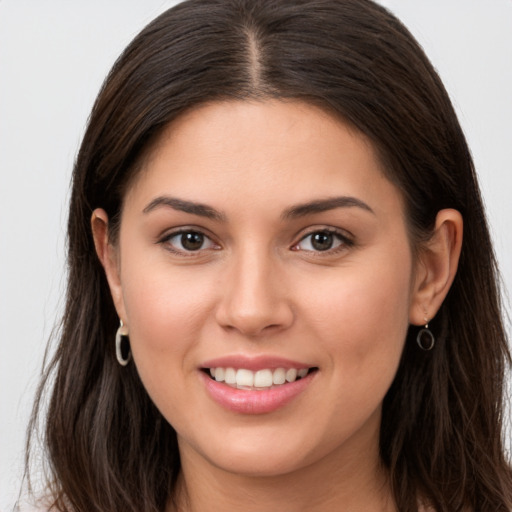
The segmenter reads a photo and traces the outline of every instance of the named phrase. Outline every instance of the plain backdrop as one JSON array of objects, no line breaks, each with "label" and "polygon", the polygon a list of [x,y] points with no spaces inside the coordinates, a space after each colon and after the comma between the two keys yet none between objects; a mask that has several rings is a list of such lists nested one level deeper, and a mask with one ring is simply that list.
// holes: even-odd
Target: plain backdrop
[{"label": "plain backdrop", "polygon": [[[117,56],[140,29],[158,14],[177,2],[156,0],[0,0],[0,511],[7,512],[14,502],[21,480],[25,431],[48,337],[62,310],[65,281],[65,226],[70,173],[90,109],[103,79]],[[442,77],[455,105],[475,159],[506,288],[512,289],[512,0],[381,0],[384,4],[397,14],[422,44]]]}]

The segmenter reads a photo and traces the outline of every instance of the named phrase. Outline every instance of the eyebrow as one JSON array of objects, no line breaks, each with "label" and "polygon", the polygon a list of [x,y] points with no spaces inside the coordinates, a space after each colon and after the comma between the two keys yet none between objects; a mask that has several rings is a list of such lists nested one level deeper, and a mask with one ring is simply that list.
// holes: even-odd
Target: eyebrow
[{"label": "eyebrow", "polygon": [[[320,213],[338,208],[350,208],[355,207],[360,208],[374,214],[374,212],[371,207],[359,199],[348,196],[339,196],[295,205],[285,210],[282,215],[282,219],[291,219],[303,217],[312,214]],[[223,213],[208,205],[167,196],[159,196],[151,201],[144,209],[143,213],[148,213],[160,207],[168,207],[172,209],[218,221],[226,221],[227,216]]]},{"label": "eyebrow", "polygon": [[317,200],[293,206],[285,211],[282,216],[284,219],[297,218],[303,217],[312,214],[320,213],[338,208],[350,208],[354,207],[363,209],[373,214],[376,214],[369,205],[357,198],[349,196],[340,196],[321,200]]},{"label": "eyebrow", "polygon": [[221,221],[226,221],[226,215],[210,206],[203,204],[166,196],[160,196],[151,201],[144,209],[142,213],[148,213],[160,207],[169,207],[175,210],[184,212],[214,220]]}]

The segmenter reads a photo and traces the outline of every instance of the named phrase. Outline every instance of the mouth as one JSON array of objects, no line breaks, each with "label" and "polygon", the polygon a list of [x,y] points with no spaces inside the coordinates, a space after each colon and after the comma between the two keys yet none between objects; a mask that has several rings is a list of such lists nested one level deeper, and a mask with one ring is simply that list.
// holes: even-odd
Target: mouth
[{"label": "mouth", "polygon": [[303,368],[288,368],[262,369],[255,371],[243,368],[223,367],[201,368],[201,370],[210,377],[210,379],[236,389],[242,390],[261,391],[273,389],[298,381],[319,370],[317,367]]}]

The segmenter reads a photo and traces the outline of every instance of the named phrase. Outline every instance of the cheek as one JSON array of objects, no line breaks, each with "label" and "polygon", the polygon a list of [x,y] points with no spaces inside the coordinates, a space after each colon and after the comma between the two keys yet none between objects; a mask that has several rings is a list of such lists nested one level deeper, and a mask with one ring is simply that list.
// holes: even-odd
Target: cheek
[{"label": "cheek", "polygon": [[346,386],[357,388],[355,384],[363,379],[378,382],[380,378],[388,381],[392,380],[400,358],[408,326],[411,278],[411,260],[407,250],[403,255],[390,253],[389,258],[368,260],[370,264],[355,265],[339,270],[321,285],[312,283],[308,286],[309,322],[313,327],[319,339],[324,341],[321,349],[330,353],[332,365],[342,369],[338,374]]},{"label": "cheek", "polygon": [[188,356],[201,338],[201,333],[212,306],[212,294],[211,278],[203,275],[198,276],[198,269],[172,267],[166,263],[140,266],[134,258],[124,266],[126,277],[123,281],[123,294],[129,327],[132,350],[141,374],[147,366],[153,372],[158,371],[159,366],[177,365],[186,364]]},{"label": "cheek", "polygon": [[171,268],[167,265],[154,265],[145,267],[125,265],[127,279],[123,283],[123,291],[130,332],[130,343],[134,361],[139,375],[144,386],[155,405],[175,428],[179,429],[184,410],[191,419],[199,414],[200,408],[192,406],[190,395],[190,378],[194,376],[197,360],[195,356],[200,345],[203,330],[208,328],[208,320],[211,307],[211,287],[206,276],[192,276],[190,270]]}]

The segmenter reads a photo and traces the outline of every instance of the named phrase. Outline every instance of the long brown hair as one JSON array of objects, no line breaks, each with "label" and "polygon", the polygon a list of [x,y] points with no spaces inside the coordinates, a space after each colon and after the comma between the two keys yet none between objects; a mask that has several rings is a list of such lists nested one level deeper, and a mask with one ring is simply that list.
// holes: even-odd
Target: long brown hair
[{"label": "long brown hair", "polygon": [[320,106],[364,133],[375,145],[388,178],[403,192],[413,246],[417,247],[430,234],[438,210],[455,207],[464,216],[465,230],[459,269],[450,292],[431,326],[438,342],[431,352],[421,352],[414,341],[417,329],[411,326],[399,370],[384,402],[380,441],[381,459],[388,470],[397,507],[402,511],[417,511],[417,497],[422,497],[438,511],[508,511],[512,509],[512,472],[504,453],[502,430],[504,376],[510,360],[501,315],[496,264],[471,156],[447,93],[428,59],[406,28],[385,9],[368,0],[190,0],[173,7],[148,25],[132,42],[114,65],[97,98],[74,168],[68,227],[69,272],[66,307],[57,351],[48,366],[37,399],[32,425],[36,426],[46,391],[51,387],[44,437],[50,473],[49,486],[58,510],[129,512],[162,511],[172,498],[180,464],[175,432],[152,404],[132,364],[123,369],[116,361],[113,340],[118,321],[103,271],[95,253],[90,226],[91,212],[98,206],[108,211],[114,240],[124,193],[154,139],[178,116],[193,106],[216,100],[282,98],[298,99]]}]

